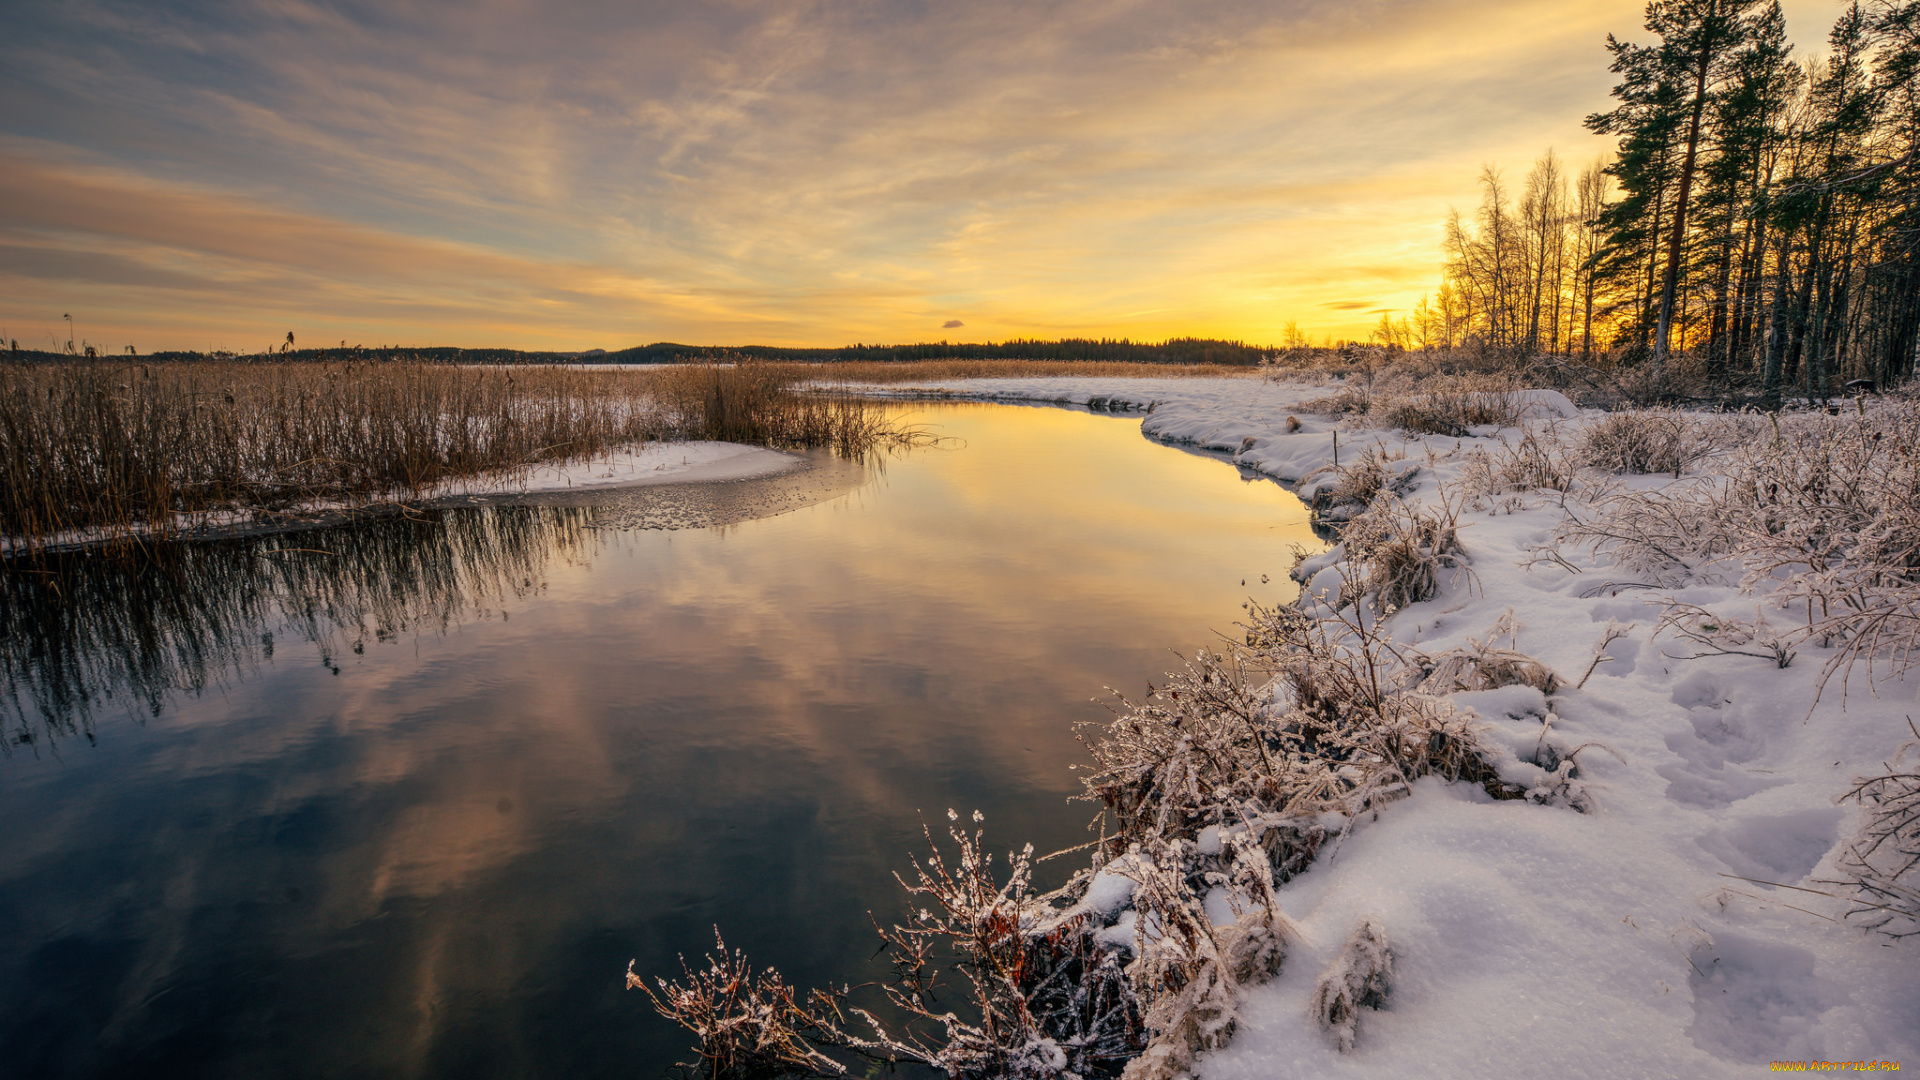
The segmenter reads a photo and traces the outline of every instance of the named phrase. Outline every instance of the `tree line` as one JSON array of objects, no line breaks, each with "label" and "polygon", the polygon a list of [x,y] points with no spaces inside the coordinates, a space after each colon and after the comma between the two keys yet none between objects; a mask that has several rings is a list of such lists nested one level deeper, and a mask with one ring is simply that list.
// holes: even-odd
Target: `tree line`
[{"label": "tree line", "polygon": [[1452,212],[1446,225],[1442,285],[1408,316],[1382,319],[1375,338],[1402,347],[1467,347],[1666,366],[1681,361],[1715,382],[1752,384],[1774,400],[1789,392],[1823,396],[1858,378],[1889,386],[1913,377],[1920,340],[1920,0],[1861,0],[1843,10],[1819,58],[1795,56],[1778,0],[1654,0],[1646,9],[1647,44],[1607,38],[1616,83],[1611,110],[1586,117],[1589,130],[1616,138],[1616,152],[1576,172],[1549,150],[1516,188],[1491,166],[1481,174],[1482,203],[1469,219]]},{"label": "tree line", "polygon": [[[344,346],[338,349],[293,349],[244,355],[244,359],[282,361],[369,360],[417,360],[468,364],[587,363],[654,364],[694,361],[752,359],[809,363],[856,362],[903,362],[938,359],[1008,359],[1256,366],[1272,351],[1243,342],[1188,337],[1141,343],[1126,339],[1014,339],[1000,343],[928,343],[807,348],[752,345],[725,347],[688,345],[664,342],[612,351],[596,349],[583,352],[526,351],[500,348]],[[149,363],[226,357],[234,354],[163,351],[140,356]],[[22,361],[50,361],[69,358],[63,353],[16,349],[3,355]]]},{"label": "tree line", "polygon": [[725,348],[699,347],[662,343],[609,353],[606,359],[613,362],[667,362],[724,355],[793,362],[899,362],[940,359],[1011,359],[1189,364],[1258,365],[1270,350],[1238,341],[1182,337],[1159,342],[1134,341],[1123,338],[1012,339],[998,343],[923,343],[892,345],[858,344],[840,347],[806,348],[750,345]]}]

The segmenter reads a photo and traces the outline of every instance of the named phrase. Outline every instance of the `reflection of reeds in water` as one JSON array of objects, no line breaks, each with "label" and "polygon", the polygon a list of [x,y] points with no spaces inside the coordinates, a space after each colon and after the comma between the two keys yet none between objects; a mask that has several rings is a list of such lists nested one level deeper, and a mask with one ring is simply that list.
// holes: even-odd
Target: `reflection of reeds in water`
[{"label": "reflection of reeds in water", "polygon": [[411,362],[339,364],[218,361],[154,364],[86,360],[45,364],[0,364],[0,538],[31,548],[62,535],[111,540],[170,534],[184,514],[281,509],[327,501],[350,503],[422,496],[451,481],[483,475],[508,480],[537,464],[582,460],[647,439],[712,438],[779,447],[829,447],[854,456],[891,437],[876,406],[852,398],[800,393],[794,385],[806,376],[783,366],[750,364],[614,370],[567,368],[481,368]]},{"label": "reflection of reeds in water", "polygon": [[0,571],[0,672],[6,684],[0,707],[7,751],[66,734],[91,733],[91,715],[111,701],[157,715],[174,693],[193,693],[244,673],[274,655],[275,636],[290,634],[317,646],[321,661],[333,669],[336,652],[413,631],[438,630],[490,613],[493,602],[539,590],[550,562],[589,555],[595,543],[590,509],[496,508],[393,517],[298,535],[156,547],[143,561],[57,556]]}]

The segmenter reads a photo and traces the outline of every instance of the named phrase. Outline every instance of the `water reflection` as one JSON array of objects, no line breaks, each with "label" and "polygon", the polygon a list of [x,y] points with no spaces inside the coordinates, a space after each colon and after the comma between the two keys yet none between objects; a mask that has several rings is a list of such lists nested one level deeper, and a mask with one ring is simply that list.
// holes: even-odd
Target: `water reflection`
[{"label": "water reflection", "polygon": [[176,693],[195,695],[245,673],[274,655],[276,629],[316,647],[320,663],[338,674],[333,654],[344,647],[362,653],[368,640],[388,641],[423,627],[442,632],[468,617],[489,617],[498,601],[543,589],[546,567],[556,559],[567,563],[592,549],[591,509],[501,508],[376,517],[354,526],[212,543],[155,547],[135,560],[73,554],[6,566],[0,576],[0,672],[8,691],[0,706],[6,748],[32,747],[65,734],[91,734],[95,709],[115,700],[157,716]]},{"label": "water reflection", "polygon": [[[0,876],[0,1039],[25,1075],[653,1076],[684,1050],[683,1038],[619,988],[625,960],[665,973],[721,923],[730,941],[803,983],[873,978],[867,909],[892,918],[900,901],[889,876],[918,845],[917,813],[981,807],[996,841],[1060,848],[1080,840],[1086,809],[1072,806],[1073,721],[1104,715],[1090,700],[1106,684],[1136,689],[1228,621],[1246,595],[1277,600],[1290,543],[1312,543],[1299,502],[1270,483],[1244,483],[1229,466],[1144,442],[1135,422],[1052,410],[981,406],[915,409],[954,441],[892,461],[885,475],[833,501],[716,530],[604,531],[594,509],[492,510],[228,546],[120,579],[98,566],[74,570],[71,606],[8,623],[8,675],[25,672],[15,721],[99,732],[97,745],[69,738],[0,763]],[[21,608],[49,593],[9,592],[8,620]],[[116,707],[128,695],[140,702],[137,725]]]}]

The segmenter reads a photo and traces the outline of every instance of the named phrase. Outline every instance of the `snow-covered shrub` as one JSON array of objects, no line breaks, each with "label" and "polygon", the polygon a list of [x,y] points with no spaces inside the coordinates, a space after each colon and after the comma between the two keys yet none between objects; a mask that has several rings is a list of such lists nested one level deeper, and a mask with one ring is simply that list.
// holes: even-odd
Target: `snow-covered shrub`
[{"label": "snow-covered shrub", "polygon": [[[1429,657],[1420,657],[1416,662],[1424,674],[1419,686],[1425,692],[1437,694],[1494,689],[1512,685],[1527,685],[1549,695],[1560,687],[1560,679],[1553,671],[1534,658],[1516,649],[1519,626],[1510,607],[1500,618],[1484,640],[1468,637],[1463,646]],[[1506,648],[1499,647],[1498,640],[1503,635],[1509,640]]]},{"label": "snow-covered shrub", "polygon": [[1432,434],[1461,437],[1477,426],[1509,427],[1518,426],[1522,419],[1521,399],[1511,388],[1470,388],[1460,387],[1429,390],[1396,397],[1384,402],[1376,402],[1369,415],[1383,424],[1417,434]]},{"label": "snow-covered shrub", "polygon": [[1346,560],[1342,604],[1368,600],[1376,611],[1388,613],[1437,596],[1445,572],[1463,573],[1468,565],[1457,535],[1457,510],[1445,500],[1419,507],[1389,493],[1378,496],[1368,510],[1350,521],[1340,533]]},{"label": "snow-covered shrub", "polygon": [[1911,762],[1920,742],[1903,747],[1884,774],[1860,781],[1845,797],[1867,808],[1866,818],[1838,861],[1845,879],[1841,884],[1853,904],[1845,917],[1858,925],[1898,938],[1920,936],[1920,771]]},{"label": "snow-covered shrub", "polygon": [[1884,663],[1888,675],[1899,676],[1911,665],[1920,646],[1920,399],[1890,396],[1845,416],[1815,414],[1783,418],[1774,430],[1744,444],[1734,458],[1724,498],[1724,519],[1740,528],[1739,550],[1746,588],[1765,592],[1776,604],[1797,606],[1809,624],[1805,637],[1839,647],[1823,672],[1823,680],[1863,660],[1871,671]]},{"label": "snow-covered shrub", "polygon": [[1371,407],[1372,401],[1370,390],[1365,384],[1357,382],[1347,382],[1340,385],[1332,394],[1306,401],[1298,406],[1299,410],[1310,414],[1340,417],[1367,413]]},{"label": "snow-covered shrub", "polygon": [[1571,491],[1577,476],[1577,464],[1561,441],[1556,427],[1549,426],[1541,429],[1526,429],[1517,443],[1500,441],[1490,450],[1476,449],[1469,454],[1461,474],[1460,489],[1470,497],[1484,497],[1531,490]]},{"label": "snow-covered shrub", "polygon": [[1575,451],[1580,464],[1609,471],[1641,474],[1668,473],[1678,477],[1685,468],[1713,451],[1715,442],[1712,426],[1702,417],[1674,409],[1648,409],[1614,412],[1587,427]]},{"label": "snow-covered shrub", "polygon": [[[1239,987],[1267,981],[1282,965],[1290,927],[1274,903],[1272,871],[1265,851],[1244,831],[1229,832],[1218,861],[1228,869],[1194,872],[1209,862],[1201,845],[1160,838],[1130,848],[1128,872],[1136,878],[1134,960],[1127,969],[1138,999],[1149,1003],[1144,1019],[1152,1038],[1143,1052],[1125,1067],[1124,1080],[1169,1080],[1186,1072],[1196,1052],[1222,1047],[1231,1036],[1238,1017]],[[1226,902],[1230,923],[1209,909],[1208,897],[1216,895]]]},{"label": "snow-covered shrub", "polygon": [[1795,628],[1778,626],[1768,619],[1760,606],[1756,605],[1754,618],[1750,620],[1722,615],[1701,607],[1667,598],[1655,601],[1663,611],[1656,624],[1655,635],[1667,631],[1703,647],[1709,655],[1741,655],[1770,660],[1780,669],[1788,668],[1797,654],[1792,644],[1797,636]]},{"label": "snow-covered shrub", "polygon": [[[970,835],[956,825],[948,831],[958,850],[950,863],[927,833],[931,852],[915,866],[914,882],[900,881],[918,907],[910,924],[880,929],[896,978],[882,989],[908,1023],[894,1026],[849,1001],[847,990],[815,990],[801,998],[771,969],[756,976],[738,953],[709,957],[706,971],[686,971],[685,985],[658,980],[657,993],[629,968],[627,985],[646,991],[657,1011],[693,1031],[700,1041],[697,1075],[719,1080],[796,1075],[846,1075],[845,1064],[821,1051],[822,1046],[883,1064],[911,1062],[942,1070],[957,1080],[1059,1080],[1115,1077],[1147,1044],[1147,1031],[1127,960],[1129,947],[1114,940],[1105,905],[1089,903],[1094,871],[1083,871],[1059,892],[1037,895],[1031,888],[1032,846],[1009,856],[1005,881],[996,880],[981,830]],[[956,972],[963,979],[968,1016],[942,1004],[941,972]]]},{"label": "snow-covered shrub", "polygon": [[1695,581],[1718,581],[1717,566],[1740,546],[1739,527],[1728,521],[1721,485],[1706,481],[1686,481],[1655,491],[1614,492],[1597,497],[1584,509],[1569,504],[1566,517],[1555,533],[1555,541],[1588,548],[1600,557],[1662,586],[1676,586]]},{"label": "snow-covered shrub", "polygon": [[[1031,890],[1031,846],[1009,857],[1008,879],[996,883],[981,831],[969,835],[956,826],[949,830],[959,852],[951,866],[936,846],[916,867],[914,882],[901,882],[915,902],[926,902],[911,925],[896,925],[882,931],[899,979],[886,990],[895,1005],[909,1015],[937,1026],[939,1035],[910,1031],[893,1034],[868,1012],[854,1010],[874,1032],[873,1038],[853,1037],[838,1027],[843,1044],[873,1056],[920,1061],[961,1079],[1009,1077],[1024,1080],[1111,1075],[1145,1045],[1143,1022],[1118,950],[1099,940],[1105,913],[1069,901],[1083,897],[1094,875],[1084,871],[1062,892],[1038,896]],[[964,1019],[951,1010],[936,1011],[936,974],[945,967],[963,975],[977,1019]]]},{"label": "snow-covered shrub", "polygon": [[1194,840],[1208,827],[1243,829],[1262,845],[1280,881],[1304,868],[1330,833],[1354,817],[1406,793],[1413,781],[1428,774],[1483,783],[1498,797],[1516,797],[1479,755],[1478,737],[1469,719],[1435,696],[1410,688],[1421,677],[1373,621],[1351,611],[1316,620],[1293,608],[1253,608],[1246,626],[1246,644],[1225,655],[1203,652],[1140,703],[1123,699],[1113,721],[1081,733],[1096,764],[1083,783],[1113,824],[1112,851],[1156,838]]},{"label": "snow-covered shrub", "polygon": [[1603,396],[1616,404],[1622,402],[1642,407],[1701,399],[1712,390],[1715,380],[1707,377],[1704,364],[1696,357],[1677,353],[1671,354],[1661,363],[1646,362],[1643,352],[1638,363],[1631,360],[1631,351],[1626,355],[1620,355],[1602,372]]},{"label": "snow-covered shrub", "polygon": [[1807,640],[1836,650],[1821,672],[1821,684],[1864,663],[1870,675],[1901,676],[1920,656],[1920,401],[1890,396],[1847,415],[1804,414],[1738,422],[1723,429],[1737,434],[1715,468],[1721,477],[1678,483],[1660,491],[1618,492],[1596,499],[1586,514],[1573,510],[1560,535],[1662,585],[1735,580],[1773,606],[1789,610],[1798,628],[1778,641],[1780,657]]},{"label": "snow-covered shrub", "polygon": [[1384,493],[1403,494],[1410,490],[1419,472],[1418,464],[1404,460],[1404,454],[1392,454],[1376,445],[1368,448],[1346,465],[1330,465],[1314,471],[1303,478],[1301,492],[1308,500],[1316,520],[1326,524],[1342,523],[1362,514]]},{"label": "snow-covered shrub", "polygon": [[656,978],[657,988],[648,986],[629,963],[625,985],[644,992],[658,1012],[692,1031],[699,1041],[697,1062],[683,1065],[697,1076],[723,1080],[791,1075],[844,1074],[845,1068],[810,1045],[805,1035],[821,1031],[815,1014],[773,968],[755,973],[739,951],[729,952],[716,927],[717,955],[709,953],[705,969],[695,970],[682,959],[684,983]]},{"label": "snow-covered shrub", "polygon": [[1401,398],[1384,410],[1383,417],[1389,424],[1415,433],[1466,436],[1473,427],[1509,428],[1519,426],[1524,416],[1522,400],[1513,389],[1489,389],[1440,390]]},{"label": "snow-covered shrub", "polygon": [[1334,1035],[1342,1052],[1350,1051],[1355,1045],[1359,1012],[1362,1008],[1381,1009],[1389,992],[1393,960],[1387,937],[1377,920],[1369,917],[1361,920],[1350,934],[1340,953],[1318,979],[1310,1006],[1313,1016]]}]

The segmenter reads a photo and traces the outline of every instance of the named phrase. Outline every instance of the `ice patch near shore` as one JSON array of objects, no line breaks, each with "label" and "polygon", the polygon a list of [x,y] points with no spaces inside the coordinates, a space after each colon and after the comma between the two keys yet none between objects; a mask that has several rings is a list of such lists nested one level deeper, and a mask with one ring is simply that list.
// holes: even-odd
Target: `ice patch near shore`
[{"label": "ice patch near shore", "polygon": [[709,441],[648,443],[575,463],[535,466],[519,476],[479,477],[452,483],[444,494],[479,492],[530,494],[598,488],[738,480],[772,475],[798,467],[803,459],[793,455],[743,444]]}]

